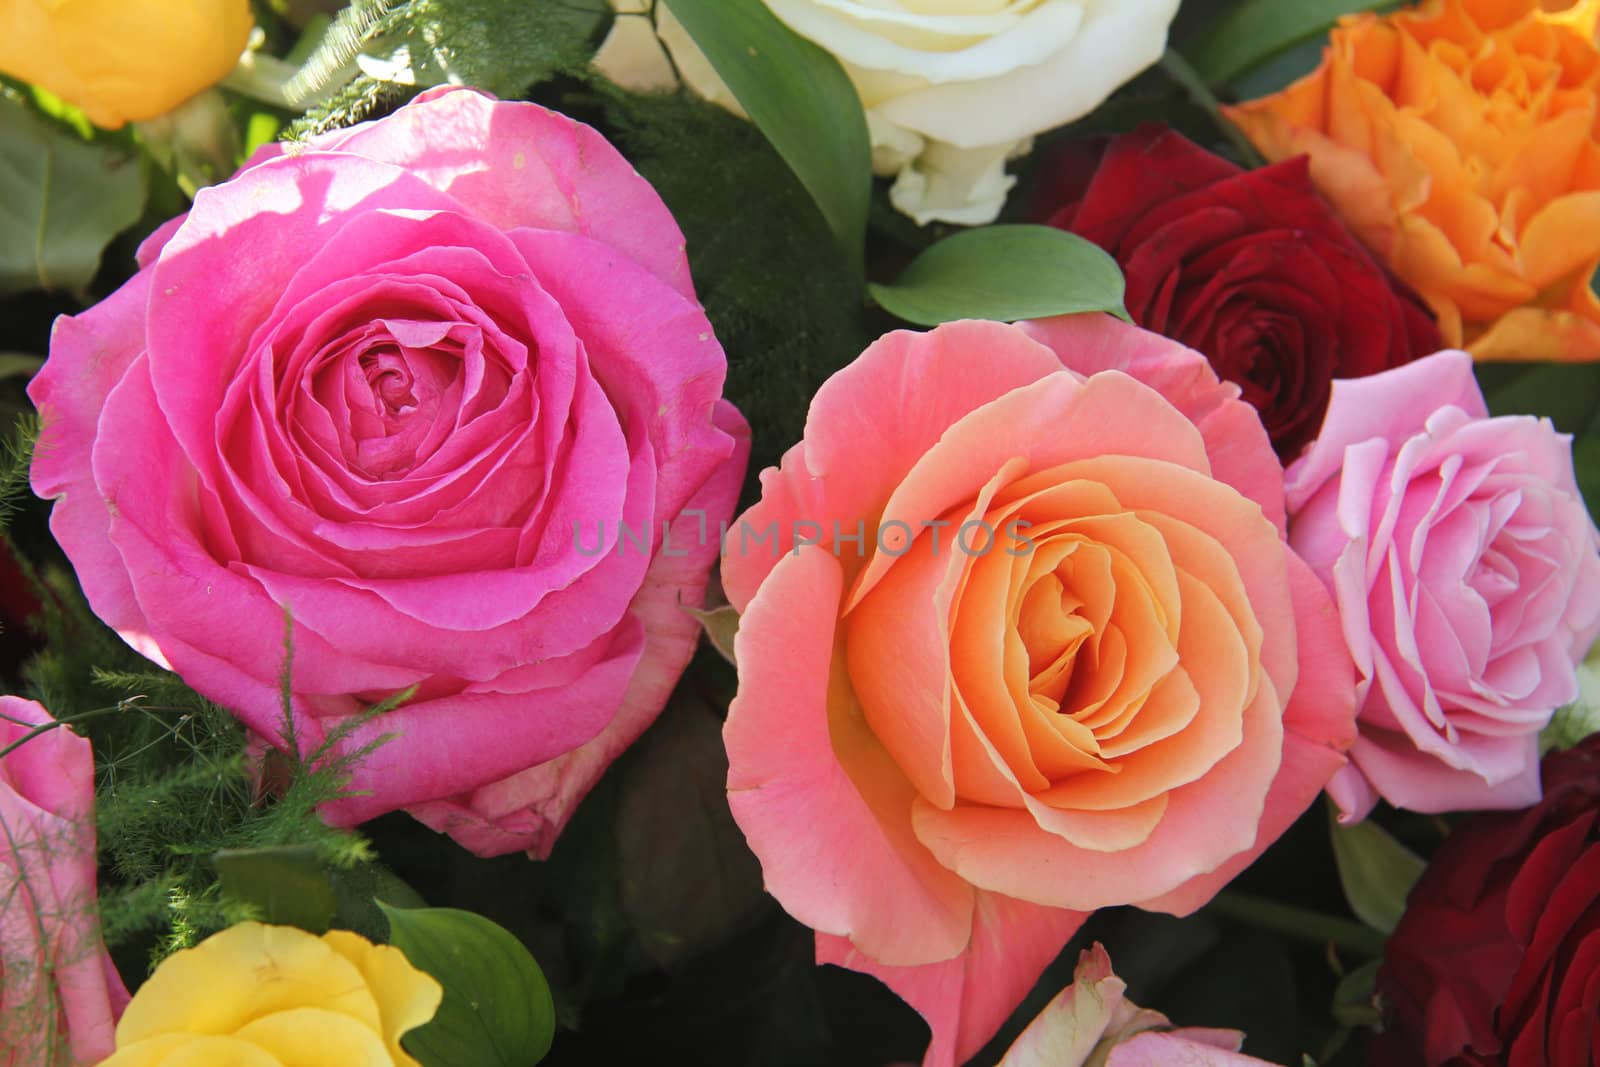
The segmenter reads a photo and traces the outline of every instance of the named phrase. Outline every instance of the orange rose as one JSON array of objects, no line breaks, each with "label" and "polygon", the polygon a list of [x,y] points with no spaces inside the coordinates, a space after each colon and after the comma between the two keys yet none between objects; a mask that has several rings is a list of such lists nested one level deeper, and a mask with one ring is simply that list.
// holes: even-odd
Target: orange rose
[{"label": "orange rose", "polygon": [[1600,0],[1432,0],[1386,17],[1369,14],[1347,17],[1334,31],[1321,68],[1279,93],[1228,110],[1270,161],[1309,153],[1315,181],[1362,239],[1425,298],[1437,313],[1446,345],[1469,348],[1479,360],[1600,360],[1600,301],[1589,286],[1600,260],[1600,49],[1594,44]]}]

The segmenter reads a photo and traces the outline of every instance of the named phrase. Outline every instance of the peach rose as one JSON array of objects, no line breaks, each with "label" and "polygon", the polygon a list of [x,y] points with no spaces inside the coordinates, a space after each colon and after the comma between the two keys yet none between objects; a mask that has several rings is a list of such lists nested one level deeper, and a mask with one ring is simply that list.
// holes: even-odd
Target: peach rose
[{"label": "peach rose", "polygon": [[1200,906],[1283,831],[1341,766],[1353,735],[1354,673],[1328,595],[1284,542],[1282,477],[1260,420],[1193,350],[1105,316],[1078,316],[1016,327],[981,321],[887,335],[818,390],[802,441],[762,477],[762,497],[729,532],[722,565],[726,592],[743,615],[735,646],[741,679],[725,730],[731,809],[763,866],[767,886],[790,913],[818,931],[818,959],[877,975],[929,1020],[929,1066],[968,1059],[995,1031],[1091,909],[1127,903],[1182,915]]},{"label": "peach rose", "polygon": [[1478,359],[1600,360],[1600,300],[1589,286],[1600,260],[1600,50],[1594,44],[1600,0],[1433,0],[1382,18],[1371,13],[1346,17],[1334,31],[1321,68],[1281,92],[1228,111],[1272,162],[1308,152],[1315,181],[1362,239],[1434,307],[1447,346],[1468,348]]}]

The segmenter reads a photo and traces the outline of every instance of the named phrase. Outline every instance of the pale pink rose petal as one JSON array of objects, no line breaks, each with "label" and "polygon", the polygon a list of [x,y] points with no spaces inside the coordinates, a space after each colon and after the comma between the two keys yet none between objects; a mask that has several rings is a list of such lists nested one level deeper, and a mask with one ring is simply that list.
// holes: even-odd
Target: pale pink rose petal
[{"label": "pale pink rose petal", "polygon": [[[63,727],[36,735],[0,759],[0,975],[0,1062],[10,1067],[28,1067],[54,1060],[48,1053],[69,1046],[75,1063],[94,1063],[112,1052],[114,1024],[129,996],[103,946],[98,925],[94,808],[94,766],[89,742]],[[33,727],[53,721],[42,705],[12,696],[0,696],[0,748],[23,740]]]},{"label": "pale pink rose petal", "polygon": [[922,1015],[932,1030],[932,1040],[923,1060],[923,1067],[954,1067],[967,1061],[988,1042],[1089,915],[1083,913],[1040,907],[992,893],[981,892],[976,895],[970,943],[960,955],[947,961],[912,967],[888,966],[862,953],[845,938],[817,934],[817,962],[837,964],[878,978]]},{"label": "pale pink rose petal", "polygon": [[1335,382],[1324,432],[1290,470],[1291,542],[1332,591],[1357,670],[1362,734],[1349,755],[1365,786],[1345,771],[1329,787],[1347,822],[1363,816],[1379,793],[1392,803],[1426,812],[1523,806],[1539,797],[1534,739],[1554,709],[1576,696],[1575,663],[1600,628],[1600,541],[1575,484],[1569,439],[1529,416],[1488,418],[1466,354],[1446,351],[1366,379]]},{"label": "pale pink rose petal", "polygon": [[1186,1028],[1169,1032],[1147,1031],[1118,1044],[1111,1051],[1105,1063],[1107,1067],[1226,1067],[1273,1067],[1265,1061],[1238,1052],[1240,1036],[1233,1032]]},{"label": "pale pink rose petal", "polygon": [[1487,416],[1487,408],[1474,376],[1471,356],[1463,351],[1445,351],[1378,374],[1356,379],[1342,379],[1334,385],[1334,395],[1341,400],[1331,404],[1318,438],[1286,472],[1286,491],[1290,510],[1294,513],[1319,486],[1340,473],[1344,448],[1376,437],[1397,446],[1410,436],[1418,421],[1418,398],[1424,398],[1429,410],[1452,406],[1478,419]]},{"label": "pale pink rose petal", "polygon": [[[913,789],[877,745],[850,701],[835,648],[835,620],[843,583],[839,563],[824,549],[809,545],[783,557],[744,611],[735,644],[742,685],[730,708],[723,734],[730,760],[729,800],[733,815],[761,863],[767,887],[795,918],[821,932],[851,938],[878,959],[925,963],[954,958],[968,945],[972,929],[973,889],[937,863],[909,832]],[[870,759],[873,777],[851,780],[834,748],[846,745],[857,764]]]},{"label": "pale pink rose petal", "polygon": [[1125,983],[1113,974],[1110,958],[1098,942],[1083,952],[1075,969],[1073,983],[1054,997],[1009,1048],[997,1067],[1084,1067],[1105,1039],[1125,1024],[1166,1025],[1167,1020],[1157,1012],[1142,1012],[1143,1018],[1135,1021],[1125,1018],[1133,1007],[1125,999]]}]

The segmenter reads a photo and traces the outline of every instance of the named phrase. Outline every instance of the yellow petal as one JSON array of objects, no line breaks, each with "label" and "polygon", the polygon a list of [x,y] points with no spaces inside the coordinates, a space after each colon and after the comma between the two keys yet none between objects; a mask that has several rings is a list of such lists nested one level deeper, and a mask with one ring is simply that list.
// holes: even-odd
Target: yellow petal
[{"label": "yellow petal", "polygon": [[203,1036],[179,1034],[158,1036],[123,1047],[97,1067],[288,1067],[283,1062],[252,1044],[229,1037]]},{"label": "yellow petal", "polygon": [[386,945],[376,945],[353,933],[336,930],[323,934],[323,941],[359,969],[377,1002],[381,1018],[381,1032],[396,1067],[417,1067],[416,1061],[399,1046],[401,1036],[433,1019],[442,999],[442,987],[434,978],[412,965],[400,949]]},{"label": "yellow petal", "polygon": [[250,922],[230,927],[194,947],[174,954],[161,963],[133,999],[115,1030],[119,1048],[165,1033],[230,1035],[254,1019],[290,1008],[311,1005],[350,1016],[381,1033],[379,1006],[357,967],[321,939],[298,929]]},{"label": "yellow petal", "polygon": [[394,1067],[395,1063],[378,1031],[342,1014],[313,1007],[303,1007],[275,1013],[255,1020],[242,1027],[234,1036],[268,1053],[286,1065],[310,1067]]}]

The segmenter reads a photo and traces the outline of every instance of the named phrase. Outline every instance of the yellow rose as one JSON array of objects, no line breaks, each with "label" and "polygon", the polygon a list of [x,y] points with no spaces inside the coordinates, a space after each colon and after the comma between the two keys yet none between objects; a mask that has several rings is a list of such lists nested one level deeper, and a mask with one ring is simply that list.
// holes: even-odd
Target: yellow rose
[{"label": "yellow rose", "polygon": [[333,930],[320,937],[292,927],[243,922],[165,960],[137,992],[116,1028],[116,1052],[99,1067],[419,1067],[399,1045],[402,1034],[431,1020],[441,1001],[443,989],[435,979],[413,967],[398,948],[374,944],[353,933]]},{"label": "yellow rose", "polygon": [[248,0],[0,0],[0,72],[38,85],[80,109],[97,125],[108,129],[157,117],[222,79],[236,65],[253,26]]}]

